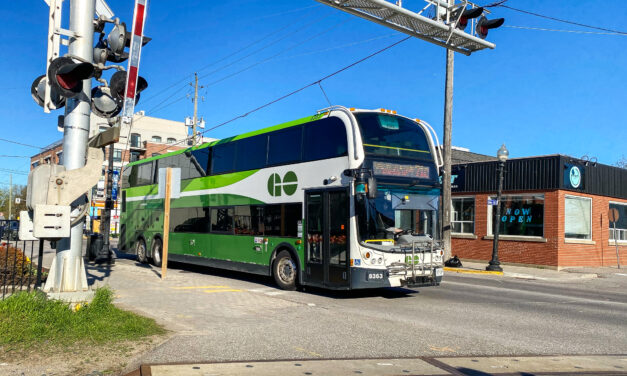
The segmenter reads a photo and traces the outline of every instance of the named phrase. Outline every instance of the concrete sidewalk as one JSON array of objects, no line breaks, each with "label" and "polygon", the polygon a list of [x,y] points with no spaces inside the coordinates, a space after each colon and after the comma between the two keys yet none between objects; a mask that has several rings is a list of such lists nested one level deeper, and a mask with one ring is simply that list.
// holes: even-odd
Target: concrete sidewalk
[{"label": "concrete sidewalk", "polygon": [[126,375],[129,376],[141,376],[216,375],[227,376],[250,375],[268,376],[281,375],[285,376],[312,375],[397,375],[462,375],[535,374],[562,374],[566,375],[583,374],[603,374],[622,375],[627,374],[627,356],[619,355],[602,355],[600,356],[533,356],[511,357],[454,357],[432,358],[427,357],[398,359],[361,359],[282,361],[209,363],[199,364],[180,364],[144,365],[138,370]]},{"label": "concrete sidewalk", "polygon": [[503,272],[496,272],[486,271],[487,262],[479,262],[462,260],[463,267],[457,268],[445,267],[445,273],[455,273],[506,277],[524,279],[551,281],[567,281],[605,277],[615,274],[627,274],[627,270],[609,267],[597,268],[571,268],[559,270],[531,266],[501,265]]}]

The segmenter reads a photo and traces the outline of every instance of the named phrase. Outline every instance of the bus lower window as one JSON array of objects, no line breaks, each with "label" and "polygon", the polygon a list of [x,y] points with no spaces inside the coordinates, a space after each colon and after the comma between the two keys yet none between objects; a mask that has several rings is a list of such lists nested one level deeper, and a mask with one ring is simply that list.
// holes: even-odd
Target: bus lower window
[{"label": "bus lower window", "polygon": [[296,237],[298,232],[298,223],[302,218],[302,203],[295,203],[293,204],[285,204],[267,205],[264,209],[264,226],[265,228],[264,235],[271,236],[275,236]]},{"label": "bus lower window", "polygon": [[263,206],[236,206],[234,209],[234,231],[236,235],[263,235]]},{"label": "bus lower window", "polygon": [[233,208],[211,208],[211,232],[228,233],[233,233]]}]

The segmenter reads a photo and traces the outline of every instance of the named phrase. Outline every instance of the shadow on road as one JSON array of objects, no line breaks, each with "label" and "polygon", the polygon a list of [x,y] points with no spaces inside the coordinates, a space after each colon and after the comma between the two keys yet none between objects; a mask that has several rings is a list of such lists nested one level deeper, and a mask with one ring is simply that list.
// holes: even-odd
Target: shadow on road
[{"label": "shadow on road", "polygon": [[[299,288],[299,292],[335,299],[356,299],[376,297],[381,297],[387,299],[394,299],[414,297],[420,291],[404,288],[391,288],[369,289],[345,291],[337,290],[328,290],[316,287],[307,286]],[[257,284],[279,290],[272,277],[235,271],[214,268],[207,266],[182,263],[169,261],[168,268],[170,272],[202,274],[231,279]],[[115,250],[116,258],[135,260],[136,256],[132,254],[128,254]],[[139,267],[152,269],[156,276],[161,277],[160,271],[147,264],[136,262],[135,265]]]}]

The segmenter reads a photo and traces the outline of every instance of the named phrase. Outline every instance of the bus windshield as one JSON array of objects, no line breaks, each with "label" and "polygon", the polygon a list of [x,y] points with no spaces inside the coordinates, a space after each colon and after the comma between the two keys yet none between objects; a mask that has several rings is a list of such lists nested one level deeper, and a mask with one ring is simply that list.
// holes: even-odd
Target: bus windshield
[{"label": "bus windshield", "polygon": [[427,235],[438,239],[437,225],[438,195],[421,194],[399,191],[380,189],[374,199],[369,198],[365,195],[356,195],[356,210],[360,242],[388,239],[393,239],[395,233],[403,232],[415,235]]},{"label": "bus windshield", "polygon": [[420,126],[414,122],[408,119],[390,114],[367,112],[368,113],[355,113],[360,129],[365,152],[371,154],[384,156],[403,157],[414,159],[427,160],[433,160],[426,135]]}]

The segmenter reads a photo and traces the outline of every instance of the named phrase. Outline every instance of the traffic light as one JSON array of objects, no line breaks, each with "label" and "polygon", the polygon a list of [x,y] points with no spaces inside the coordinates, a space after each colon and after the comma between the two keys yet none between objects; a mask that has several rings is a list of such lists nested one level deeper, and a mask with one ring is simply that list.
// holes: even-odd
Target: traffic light
[{"label": "traffic light", "polygon": [[[36,103],[43,108],[45,99],[44,97],[45,93],[45,88],[47,81],[46,75],[41,75],[35,79],[31,87],[31,94]],[[52,109],[56,109],[61,108],[65,106],[66,98],[61,96],[57,90],[51,87],[51,92],[50,94]]]},{"label": "traffic light", "polygon": [[475,30],[477,35],[478,36],[483,39],[487,37],[489,29],[494,29],[502,26],[504,22],[504,18],[500,18],[491,20],[489,20],[484,16],[482,16],[477,23]]},{"label": "traffic light", "polygon": [[91,106],[92,112],[98,116],[105,118],[110,118],[114,117],[118,115],[122,108],[118,103],[113,97],[111,93],[111,88],[103,86],[99,86],[92,89],[92,101]]},{"label": "traffic light", "polygon": [[53,60],[49,65],[47,78],[49,81],[52,89],[57,91],[62,96],[66,98],[72,98],[76,96],[82,91],[83,85],[83,80],[93,77],[94,71],[94,66],[90,63],[82,62],[76,63],[72,58],[66,57],[60,57]]},{"label": "traffic light", "polygon": [[[97,115],[104,118],[111,118],[117,116],[123,108],[127,76],[126,72],[122,71],[118,71],[113,74],[110,80],[109,86],[99,86],[92,89],[92,102],[91,107],[93,112]],[[147,88],[147,82],[143,77],[139,76],[137,82],[135,102],[139,101],[140,92]]]},{"label": "traffic light", "polygon": [[[127,78],[127,72],[122,71],[118,71],[111,76],[110,84],[111,94],[114,100],[119,103],[120,107],[123,105],[124,98]],[[148,85],[146,80],[142,77],[138,76],[135,92],[136,94],[135,98],[135,102],[139,101],[140,96],[140,92],[146,89]]]},{"label": "traffic light", "polygon": [[107,60],[112,62],[119,63],[124,61],[128,59],[128,53],[124,51],[124,48],[129,45],[130,41],[130,36],[126,29],[126,24],[122,22],[114,26],[110,33],[107,36],[107,42],[109,49],[109,54]]},{"label": "traffic light", "polygon": [[459,29],[463,30],[466,28],[469,19],[473,19],[479,17],[483,14],[483,7],[472,8],[468,9],[464,7],[460,7],[451,14],[451,20],[458,20],[456,27]]}]

